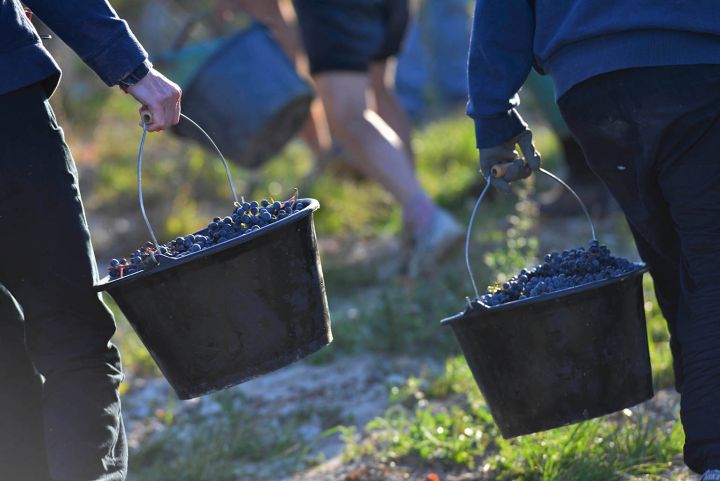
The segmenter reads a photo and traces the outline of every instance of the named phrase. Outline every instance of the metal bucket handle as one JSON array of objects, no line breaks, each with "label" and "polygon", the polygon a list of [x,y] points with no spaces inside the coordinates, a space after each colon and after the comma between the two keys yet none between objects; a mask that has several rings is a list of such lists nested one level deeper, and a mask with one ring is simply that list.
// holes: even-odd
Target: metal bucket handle
[{"label": "metal bucket handle", "polygon": [[[143,131],[139,147],[138,158],[137,176],[139,200],[141,212],[156,249],[160,246],[146,214],[143,197],[142,186],[142,158],[144,145],[147,133],[147,126],[152,120],[152,115],[146,111],[141,113],[141,119]],[[207,139],[211,144],[224,164],[225,169],[234,201],[234,205],[238,206],[240,203],[227,161],[216,144],[205,130],[201,128],[198,124],[182,113],[179,115],[196,127]],[[151,256],[156,264],[160,263],[152,256]]]},{"label": "metal bucket handle", "polygon": [[[472,229],[477,211],[496,174],[494,173],[487,178],[487,184],[482,191],[476,202],[468,225],[465,247],[465,259],[467,268],[476,298],[479,298],[480,296],[470,262],[469,257],[469,252]],[[574,190],[560,178],[541,167],[539,171],[559,183],[569,191],[578,202],[589,224],[592,235],[592,239],[596,241],[596,235],[594,226],[589,213],[585,205]]]}]

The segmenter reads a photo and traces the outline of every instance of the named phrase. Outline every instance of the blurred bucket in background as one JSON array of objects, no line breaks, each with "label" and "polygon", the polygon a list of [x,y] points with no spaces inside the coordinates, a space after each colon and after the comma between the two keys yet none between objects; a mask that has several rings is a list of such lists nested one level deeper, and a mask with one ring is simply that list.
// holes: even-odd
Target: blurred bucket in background
[{"label": "blurred bucket in background", "polygon": [[[162,71],[179,83],[183,90],[182,110],[205,128],[228,158],[235,163],[248,168],[259,167],[280,150],[299,130],[308,116],[310,105],[314,95],[311,86],[297,74],[293,65],[272,37],[266,27],[256,22],[250,22],[247,27],[227,37],[186,44],[183,37],[177,41],[175,47],[154,59]],[[171,130],[177,135],[194,140],[210,150],[214,151],[202,134],[182,123]],[[191,28],[187,26],[182,37]]]}]

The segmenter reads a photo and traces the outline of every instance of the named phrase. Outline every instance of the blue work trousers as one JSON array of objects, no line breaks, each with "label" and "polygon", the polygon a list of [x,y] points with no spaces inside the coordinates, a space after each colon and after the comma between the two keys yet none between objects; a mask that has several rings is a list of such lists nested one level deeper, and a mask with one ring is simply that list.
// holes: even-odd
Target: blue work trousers
[{"label": "blue work trousers", "polygon": [[34,85],[0,95],[0,481],[123,481],[127,468],[127,449],[122,421],[118,387],[122,379],[119,352],[110,342],[115,329],[113,316],[93,289],[97,272],[80,195],[76,168],[41,84]]},{"label": "blue work trousers", "polygon": [[660,307],[668,323],[674,362],[677,389],[681,394],[681,416],[686,435],[685,462],[695,472],[702,473],[708,469],[720,469],[720,65],[693,65],[627,69],[596,76],[575,86],[557,101],[568,126],[581,145],[590,166],[606,184],[622,208],[634,234],[640,255],[649,266]]}]

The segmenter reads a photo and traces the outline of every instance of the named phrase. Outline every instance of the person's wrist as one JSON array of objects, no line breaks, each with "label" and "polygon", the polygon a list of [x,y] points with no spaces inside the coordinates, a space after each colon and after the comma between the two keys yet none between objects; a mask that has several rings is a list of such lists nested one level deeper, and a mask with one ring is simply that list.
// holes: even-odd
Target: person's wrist
[{"label": "person's wrist", "polygon": [[116,84],[126,93],[128,93],[128,89],[142,80],[149,73],[152,68],[152,64],[146,59],[132,71],[122,79]]}]

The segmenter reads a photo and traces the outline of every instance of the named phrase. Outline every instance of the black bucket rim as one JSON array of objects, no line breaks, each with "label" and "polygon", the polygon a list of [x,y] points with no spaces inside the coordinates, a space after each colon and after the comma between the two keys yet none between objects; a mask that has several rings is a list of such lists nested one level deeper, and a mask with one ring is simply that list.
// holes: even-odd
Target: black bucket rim
[{"label": "black bucket rim", "polygon": [[[562,289],[545,294],[524,299],[517,300],[495,306],[489,306],[483,303],[479,304],[483,306],[482,313],[489,314],[500,310],[507,311],[550,300],[582,293],[589,290],[624,281],[635,277],[643,275],[650,270],[645,262],[632,262],[636,269],[622,275],[598,281],[595,281],[578,286]],[[441,325],[450,325],[462,321],[470,313],[467,310],[446,318],[440,321]],[[473,310],[472,313],[476,314],[479,310]]]},{"label": "black bucket rim", "polygon": [[[296,222],[311,215],[321,207],[319,201],[313,198],[302,198],[295,201],[306,204],[303,209],[271,224],[258,229],[227,240],[194,253],[190,253],[180,258],[173,258],[159,253],[155,256],[164,262],[157,266],[150,269],[145,269],[117,279],[111,279],[108,274],[92,287],[97,292],[108,291],[117,287],[123,286],[156,273],[169,270],[197,259],[211,256],[228,249],[251,241],[268,233]],[[207,232],[207,227],[192,233],[195,235]]]}]

